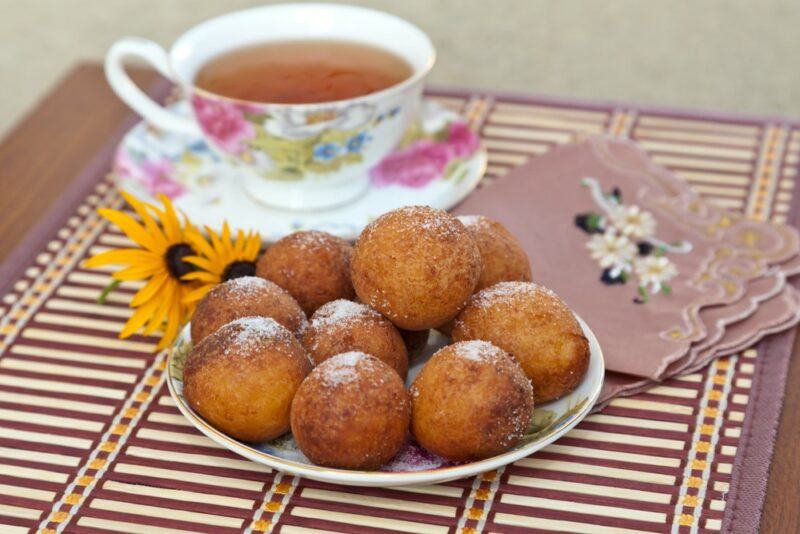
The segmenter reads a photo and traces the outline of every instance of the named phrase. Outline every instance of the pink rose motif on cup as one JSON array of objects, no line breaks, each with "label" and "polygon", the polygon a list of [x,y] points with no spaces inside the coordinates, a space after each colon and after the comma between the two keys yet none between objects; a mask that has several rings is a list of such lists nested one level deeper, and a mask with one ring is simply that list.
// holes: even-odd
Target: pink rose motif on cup
[{"label": "pink rose motif on cup", "polygon": [[470,129],[466,123],[460,122],[454,122],[450,126],[449,136],[445,144],[452,150],[455,157],[467,157],[473,154],[479,148],[479,137]]},{"label": "pink rose motif on cup", "polygon": [[207,99],[197,95],[192,95],[192,104],[198,121],[202,129],[220,148],[229,153],[236,155],[240,154],[246,150],[246,141],[255,137],[256,133],[253,124],[247,121],[245,117],[245,112],[258,112],[251,106],[218,100]]},{"label": "pink rose motif on cup", "polygon": [[163,194],[172,199],[180,196],[186,192],[186,188],[173,178],[176,171],[172,161],[168,159],[162,159],[154,161],[146,160],[137,165],[127,151],[120,149],[115,158],[115,172],[121,176],[133,178],[141,184],[149,195],[153,197]]},{"label": "pink rose motif on cup", "polygon": [[449,163],[455,159],[468,157],[476,151],[479,145],[478,136],[463,123],[457,122],[449,125],[449,130],[447,139],[443,141],[426,140],[416,141],[406,148],[390,154],[369,171],[373,185],[380,187],[391,185],[398,185],[414,188],[422,188],[443,175]]}]

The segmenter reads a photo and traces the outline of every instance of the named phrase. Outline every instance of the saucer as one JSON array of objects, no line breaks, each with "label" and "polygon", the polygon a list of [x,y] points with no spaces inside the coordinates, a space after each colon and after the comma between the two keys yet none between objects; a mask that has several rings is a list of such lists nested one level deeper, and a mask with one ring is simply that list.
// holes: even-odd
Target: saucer
[{"label": "saucer", "polygon": [[[424,101],[419,120],[407,131],[400,146],[370,170],[370,185],[365,194],[348,204],[336,208],[310,212],[300,212],[266,207],[250,197],[241,185],[241,172],[222,159],[201,137],[158,130],[143,121],[134,126],[124,137],[117,150],[112,166],[119,188],[151,203],[162,192],[196,225],[205,225],[218,230],[226,219],[232,227],[258,231],[265,241],[272,242],[294,231],[313,229],[326,231],[349,240],[355,240],[366,225],[383,213],[407,205],[427,205],[445,210],[455,206],[477,186],[486,168],[487,153],[462,117],[434,102]],[[170,106],[174,111],[189,115],[189,104],[183,101]]]},{"label": "saucer", "polygon": [[[310,462],[300,450],[290,432],[271,441],[256,444],[240,442],[226,435],[209,424],[192,409],[183,395],[183,374],[184,362],[192,347],[189,324],[184,328],[172,346],[167,361],[167,385],[177,407],[193,426],[219,445],[255,462],[263,464],[277,470],[323,482],[357,486],[387,487],[441,483],[480,474],[507,465],[538,451],[560,438],[586,417],[595,403],[602,389],[605,367],[601,346],[588,326],[580,317],[576,317],[589,341],[590,357],[587,373],[574,391],[557,400],[535,406],[530,425],[521,441],[509,451],[483,460],[464,463],[452,463],[423,449],[412,440],[406,443],[396,457],[377,471],[361,471],[320,467]],[[409,366],[407,384],[411,384],[428,359],[451,341],[433,329],[422,355]]]}]

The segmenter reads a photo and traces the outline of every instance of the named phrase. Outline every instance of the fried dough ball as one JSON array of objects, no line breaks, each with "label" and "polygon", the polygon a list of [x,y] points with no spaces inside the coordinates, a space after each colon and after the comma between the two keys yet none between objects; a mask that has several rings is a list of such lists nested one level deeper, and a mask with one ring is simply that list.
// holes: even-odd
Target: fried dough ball
[{"label": "fried dough ball", "polygon": [[444,211],[424,206],[410,206],[386,213],[367,226],[356,243],[351,268],[352,281],[359,299],[379,311],[400,328],[410,330],[424,330],[447,322],[457,314],[473,291],[480,276],[481,267],[479,250],[469,233],[455,217]]},{"label": "fried dough ball", "polygon": [[500,223],[481,215],[458,216],[458,218],[470,232],[480,251],[483,267],[476,291],[483,289],[503,281],[532,281],[530,262],[519,241]]},{"label": "fried dough ball", "polygon": [[314,313],[322,304],[339,298],[353,299],[355,295],[350,278],[350,261],[352,254],[352,246],[345,240],[325,232],[317,231],[300,231],[283,237],[265,251],[257,263],[256,274],[275,283],[290,293],[297,301],[308,316]]},{"label": "fried dough ball", "polygon": [[406,347],[396,327],[379,313],[366,305],[346,300],[340,299],[325,304],[314,313],[302,338],[302,343],[316,365],[331,357],[344,352],[359,351],[372,355],[391,366],[405,380],[408,367],[408,357]]},{"label": "fried dough ball", "polygon": [[427,344],[430,333],[430,329],[415,331],[399,329],[400,334],[405,344],[408,354],[409,362],[421,356]]},{"label": "fried dough ball", "polygon": [[249,276],[229,280],[215,287],[198,303],[191,322],[191,339],[195,345],[222,326],[238,318],[253,316],[271,317],[296,335],[300,335],[306,326],[306,316],[296,301],[285,291],[272,282],[257,277]]},{"label": "fried dough ball", "polygon": [[393,458],[406,440],[410,417],[410,402],[403,382],[392,368],[375,357],[359,352],[348,352],[327,359],[314,369],[300,387],[292,404],[291,415],[291,426],[294,438],[302,451],[314,464],[337,468],[363,470],[375,470]]},{"label": "fried dough ball", "polygon": [[518,362],[504,351],[486,341],[463,341],[443,348],[433,355],[423,367],[411,386],[412,412],[412,431],[418,443],[428,450],[453,461],[467,461],[478,460],[506,452],[521,440],[530,422],[534,404],[533,388]]},{"label": "fried dough ball", "polygon": [[278,437],[289,430],[291,404],[297,389],[311,370],[312,366],[299,342],[291,332],[272,319],[264,317],[246,317],[227,324],[194,346],[185,363],[183,374],[184,387],[183,394],[191,407],[215,428],[236,439],[248,442],[263,442]]},{"label": "fried dough ball", "polygon": [[589,344],[581,327],[569,307],[551,290],[530,282],[502,282],[473,295],[456,320],[452,335],[455,341],[478,339],[489,341],[516,357],[532,383],[537,403],[557,399],[575,389],[584,377],[588,367],[590,355]]}]

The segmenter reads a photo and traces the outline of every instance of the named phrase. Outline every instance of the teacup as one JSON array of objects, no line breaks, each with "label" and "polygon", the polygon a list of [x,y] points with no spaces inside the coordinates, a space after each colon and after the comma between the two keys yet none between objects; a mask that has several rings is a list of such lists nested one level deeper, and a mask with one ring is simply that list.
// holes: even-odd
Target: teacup
[{"label": "teacup", "polygon": [[[140,38],[123,38],[113,45],[106,56],[105,69],[108,82],[120,98],[156,128],[193,135],[201,134],[212,148],[238,171],[245,189],[253,199],[271,207],[305,210],[328,208],[347,203],[365,192],[369,184],[368,170],[396,147],[418,112],[424,80],[435,62],[435,51],[429,38],[415,25],[389,14],[364,8],[332,4],[285,4],[253,8],[224,15],[199,24],[180,36],[168,52],[154,42]],[[355,98],[322,103],[288,104],[237,100],[205,91],[194,84],[195,76],[209,60],[234,50],[271,41],[306,40],[343,40],[383,48],[404,59],[411,67],[411,76],[391,87]],[[129,56],[144,59],[181,88],[191,104],[192,117],[182,116],[156,103],[135,85],[124,71],[123,63]]]}]

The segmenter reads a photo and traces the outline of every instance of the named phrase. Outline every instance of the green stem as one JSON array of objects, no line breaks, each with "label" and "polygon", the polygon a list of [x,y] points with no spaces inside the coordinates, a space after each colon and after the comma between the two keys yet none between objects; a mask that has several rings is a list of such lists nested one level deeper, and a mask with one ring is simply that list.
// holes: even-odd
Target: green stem
[{"label": "green stem", "polygon": [[113,279],[102,291],[100,295],[99,295],[97,299],[97,304],[104,305],[109,294],[121,284],[121,280]]}]

